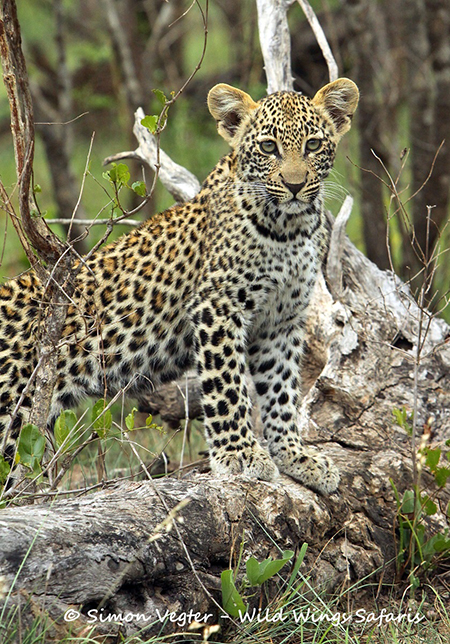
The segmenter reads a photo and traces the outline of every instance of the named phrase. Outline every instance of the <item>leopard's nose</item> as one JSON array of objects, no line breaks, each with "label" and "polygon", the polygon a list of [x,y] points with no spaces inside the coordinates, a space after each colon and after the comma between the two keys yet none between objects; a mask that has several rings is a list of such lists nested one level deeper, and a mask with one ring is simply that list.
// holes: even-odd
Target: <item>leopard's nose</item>
[{"label": "leopard's nose", "polygon": [[301,183],[288,183],[290,182],[285,181],[283,177],[281,177],[283,183],[289,190],[293,195],[295,197],[302,189],[305,185],[306,184],[306,180]]}]

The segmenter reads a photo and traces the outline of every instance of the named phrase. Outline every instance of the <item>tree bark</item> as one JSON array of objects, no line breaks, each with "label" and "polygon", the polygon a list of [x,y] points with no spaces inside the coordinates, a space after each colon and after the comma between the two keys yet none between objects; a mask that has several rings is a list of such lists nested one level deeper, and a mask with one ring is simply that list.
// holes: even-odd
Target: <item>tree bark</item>
[{"label": "tree bark", "polygon": [[[426,336],[419,337],[419,310],[406,287],[392,273],[380,271],[343,237],[339,217],[332,239],[328,288],[320,278],[309,317],[303,412],[311,417],[306,440],[322,447],[340,467],[342,479],[338,492],[324,499],[285,476],[272,483],[194,473],[180,479],[125,483],[86,497],[2,511],[0,525],[0,571],[10,584],[24,560],[10,599],[13,604],[26,594],[35,606],[43,606],[53,620],[63,628],[62,616],[70,607],[81,608],[72,628],[82,628],[92,622],[88,610],[103,610],[104,614],[145,613],[149,622],[123,621],[122,625],[96,623],[96,632],[131,634],[146,625],[146,635],[159,633],[166,609],[180,614],[193,608],[202,614],[211,614],[210,624],[220,616],[213,599],[220,602],[220,574],[239,553],[239,543],[245,534],[244,559],[252,555],[259,559],[277,555],[274,542],[282,549],[294,549],[305,541],[310,545],[302,570],[316,586],[330,591],[374,573],[374,580],[392,581],[395,576],[396,537],[396,505],[390,478],[401,494],[412,486],[411,437],[393,422],[393,408],[416,409],[419,428],[433,415],[433,444],[440,445],[450,437],[450,328],[440,319],[430,319]],[[450,495],[447,488],[436,493],[440,510],[426,521],[430,536],[448,524],[445,514]],[[416,394],[413,388],[417,341],[423,342]],[[167,521],[168,511],[185,499],[190,502]],[[423,473],[423,485],[434,491],[432,478]],[[168,622],[163,632],[181,628],[176,622]],[[160,527],[165,520],[170,529]]]}]

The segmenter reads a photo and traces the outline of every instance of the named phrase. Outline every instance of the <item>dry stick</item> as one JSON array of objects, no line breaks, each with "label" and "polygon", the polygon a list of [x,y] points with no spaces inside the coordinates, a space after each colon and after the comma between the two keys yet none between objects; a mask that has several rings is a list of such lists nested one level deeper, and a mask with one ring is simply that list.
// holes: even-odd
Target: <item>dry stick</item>
[{"label": "dry stick", "polygon": [[339,76],[337,64],[327,40],[325,34],[315,13],[307,0],[297,0],[303,11],[309,23],[318,43],[328,67],[329,77],[330,82],[336,80]]},{"label": "dry stick", "polygon": [[264,65],[267,81],[267,93],[271,94],[277,91],[293,91],[293,79],[291,67],[291,46],[289,28],[287,17],[288,3],[284,0],[256,0],[258,19],[259,40],[264,61]]},{"label": "dry stick", "polygon": [[[87,175],[88,175],[95,133],[93,133],[91,137],[87,156],[81,184],[77,201],[74,207],[70,221],[69,228],[67,234],[68,239],[70,239],[75,216],[79,208],[84,190]],[[74,242],[79,240],[72,240],[71,244],[73,245]],[[88,233],[88,230],[85,231],[85,237]]]},{"label": "dry stick", "polygon": [[[46,220],[48,224],[62,224],[69,225],[70,222],[75,225],[79,224],[81,225],[85,225],[88,227],[99,225],[105,225],[111,223],[111,218],[103,219],[85,219],[71,218],[70,220],[62,218],[52,218]],[[123,225],[134,227],[139,226],[143,222],[139,220],[127,219],[120,219],[120,221],[113,219],[113,224],[119,223]]]},{"label": "dry stick", "polygon": [[183,438],[181,452],[180,461],[179,466],[180,474],[183,467],[183,462],[186,443],[186,438],[188,429],[189,421],[189,406],[188,377],[186,372],[185,381],[185,395],[179,386],[177,386],[184,401],[185,417],[185,421],[183,433]]},{"label": "dry stick", "polygon": [[[274,0],[256,0],[261,48],[263,54],[269,94],[282,90],[292,90],[292,83],[293,79],[290,61],[290,36],[287,18],[287,10],[294,0],[278,0],[274,4]],[[338,78],[338,67],[318,18],[307,0],[297,0],[303,11],[310,25],[327,64],[330,82]]]},{"label": "dry stick", "polygon": [[[411,279],[415,279],[423,272],[423,278],[418,296],[417,305],[419,310],[418,317],[417,339],[413,361],[413,409],[411,447],[411,452],[413,472],[413,489],[415,502],[414,507],[416,506],[416,494],[420,484],[420,473],[417,461],[417,424],[419,372],[423,357],[423,351],[433,317],[433,313],[429,312],[426,307],[426,296],[429,290],[438,267],[437,261],[439,257],[439,245],[440,239],[438,238],[431,252],[429,246],[429,238],[432,206],[427,206],[425,249],[418,246],[416,251],[415,233],[406,211],[405,204],[418,194],[430,178],[434,168],[435,162],[443,143],[442,143],[436,152],[429,172],[423,184],[404,204],[401,200],[397,187],[399,177],[394,181],[381,159],[372,151],[386,173],[390,183],[389,187],[393,196],[399,205],[396,211],[403,214],[410,227],[410,242],[417,257],[422,264],[422,269]],[[415,568],[414,564],[415,542],[412,538],[410,544],[410,575],[413,575]],[[414,510],[414,525],[416,520],[416,515]],[[388,216],[388,228],[390,218]]]},{"label": "dry stick", "polygon": [[[426,248],[423,249],[415,243],[415,232],[414,227],[410,219],[405,206],[415,196],[420,192],[429,180],[432,174],[436,160],[444,142],[442,142],[435,154],[428,174],[422,185],[416,191],[413,195],[408,197],[404,203],[400,197],[401,193],[398,191],[397,187],[402,167],[395,181],[380,157],[372,150],[372,153],[378,161],[389,179],[388,183],[371,170],[363,170],[371,173],[378,178],[390,190],[392,197],[396,199],[398,206],[392,215],[388,216],[387,223],[388,223],[387,230],[389,226],[390,219],[398,213],[402,213],[403,219],[400,219],[401,223],[406,221],[409,227],[409,239],[416,257],[422,264],[422,268],[405,283],[410,284],[415,280],[423,273],[427,273],[431,265],[436,263],[440,253],[436,254],[438,247],[440,238],[437,239],[430,256],[429,255],[428,241],[429,237],[429,228],[431,221],[429,211],[427,214],[427,229]],[[388,235],[386,241],[390,259],[391,269],[394,271],[390,249]],[[436,267],[432,270],[434,275]]]},{"label": "dry stick", "polygon": [[337,300],[343,297],[342,269],[342,256],[344,247],[345,229],[353,207],[353,199],[349,194],[345,199],[337,216],[333,225],[330,241],[326,267],[327,280],[333,295]]},{"label": "dry stick", "polygon": [[[398,210],[393,213],[393,217],[397,212],[401,212],[409,226],[410,242],[413,246],[413,250],[418,260],[422,262],[426,259],[424,251],[415,244],[415,232],[413,224],[410,219],[405,207],[414,197],[421,192],[430,179],[434,170],[437,158],[445,142],[446,141],[442,141],[435,153],[427,176],[419,188],[403,202],[400,199],[400,194],[397,190],[398,176],[395,182],[386,167],[381,158],[372,149],[371,152],[378,161],[385,172],[389,179],[389,184],[387,184],[379,177],[378,177],[394,194],[399,204]],[[363,170],[367,172],[370,172],[376,176],[378,176],[370,170]],[[427,227],[428,229],[429,224],[428,222]]]},{"label": "dry stick", "polygon": [[18,236],[20,242],[26,254],[31,266],[33,267],[40,276],[44,277],[45,273],[44,269],[40,265],[33,251],[23,230],[20,219],[16,214],[10,198],[2,181],[0,179],[0,197],[2,201],[1,208],[10,218]]}]

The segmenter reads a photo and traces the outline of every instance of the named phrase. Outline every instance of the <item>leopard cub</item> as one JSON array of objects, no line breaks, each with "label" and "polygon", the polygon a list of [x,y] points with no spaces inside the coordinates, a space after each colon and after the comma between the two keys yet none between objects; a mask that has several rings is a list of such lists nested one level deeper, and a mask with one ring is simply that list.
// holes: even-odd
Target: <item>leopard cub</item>
[{"label": "leopard cub", "polygon": [[[205,429],[213,473],[240,474],[269,481],[276,479],[279,470],[323,494],[333,492],[339,484],[339,473],[328,457],[302,443],[298,409],[304,326],[311,294],[328,243],[323,206],[323,183],[332,168],[338,141],[349,128],[358,102],[358,87],[349,79],[339,79],[323,87],[312,99],[293,92],[278,92],[256,102],[245,92],[221,83],[210,90],[207,103],[220,133],[233,148],[209,174],[197,196],[190,202],[174,206],[92,255],[77,277],[58,356],[58,375],[51,408],[50,427],[60,412],[88,396],[112,396],[127,386],[127,395],[140,399],[152,388],[179,377],[185,370],[195,368],[201,381]],[[38,360],[38,321],[46,290],[31,270],[0,287],[0,429],[4,451],[11,461],[14,455],[14,443],[33,403],[33,372]],[[254,380],[269,451],[262,448],[254,437],[251,424],[251,404],[245,378],[247,364]]]}]

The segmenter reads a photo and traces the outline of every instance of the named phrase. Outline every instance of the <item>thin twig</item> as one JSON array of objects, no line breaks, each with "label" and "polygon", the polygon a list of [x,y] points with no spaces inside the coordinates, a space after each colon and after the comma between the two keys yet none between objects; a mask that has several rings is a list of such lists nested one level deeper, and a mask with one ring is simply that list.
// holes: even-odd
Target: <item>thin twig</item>
[{"label": "thin twig", "polygon": [[74,218],[70,220],[63,218],[52,218],[46,220],[48,224],[59,224],[67,226],[72,222],[75,225],[85,225],[88,227],[99,225],[105,225],[111,223],[114,225],[117,224],[125,225],[133,227],[136,227],[142,224],[142,221],[133,219],[123,218],[125,219],[120,218],[97,219],[82,219]]},{"label": "thin twig", "polygon": [[89,168],[92,152],[93,144],[95,136],[95,131],[91,137],[87,156],[81,184],[77,201],[73,210],[67,235],[68,239],[70,239],[75,216],[79,208],[84,190],[87,175],[88,175]]},{"label": "thin twig", "polygon": [[75,122],[85,116],[89,114],[88,110],[71,119],[66,121],[61,122],[59,121],[49,121],[35,122],[35,125],[44,126],[62,126],[69,125]]},{"label": "thin twig", "polygon": [[338,66],[332,52],[322,27],[313,9],[307,0],[297,0],[303,11],[309,23],[318,43],[328,67],[329,77],[330,83],[339,77]]}]

